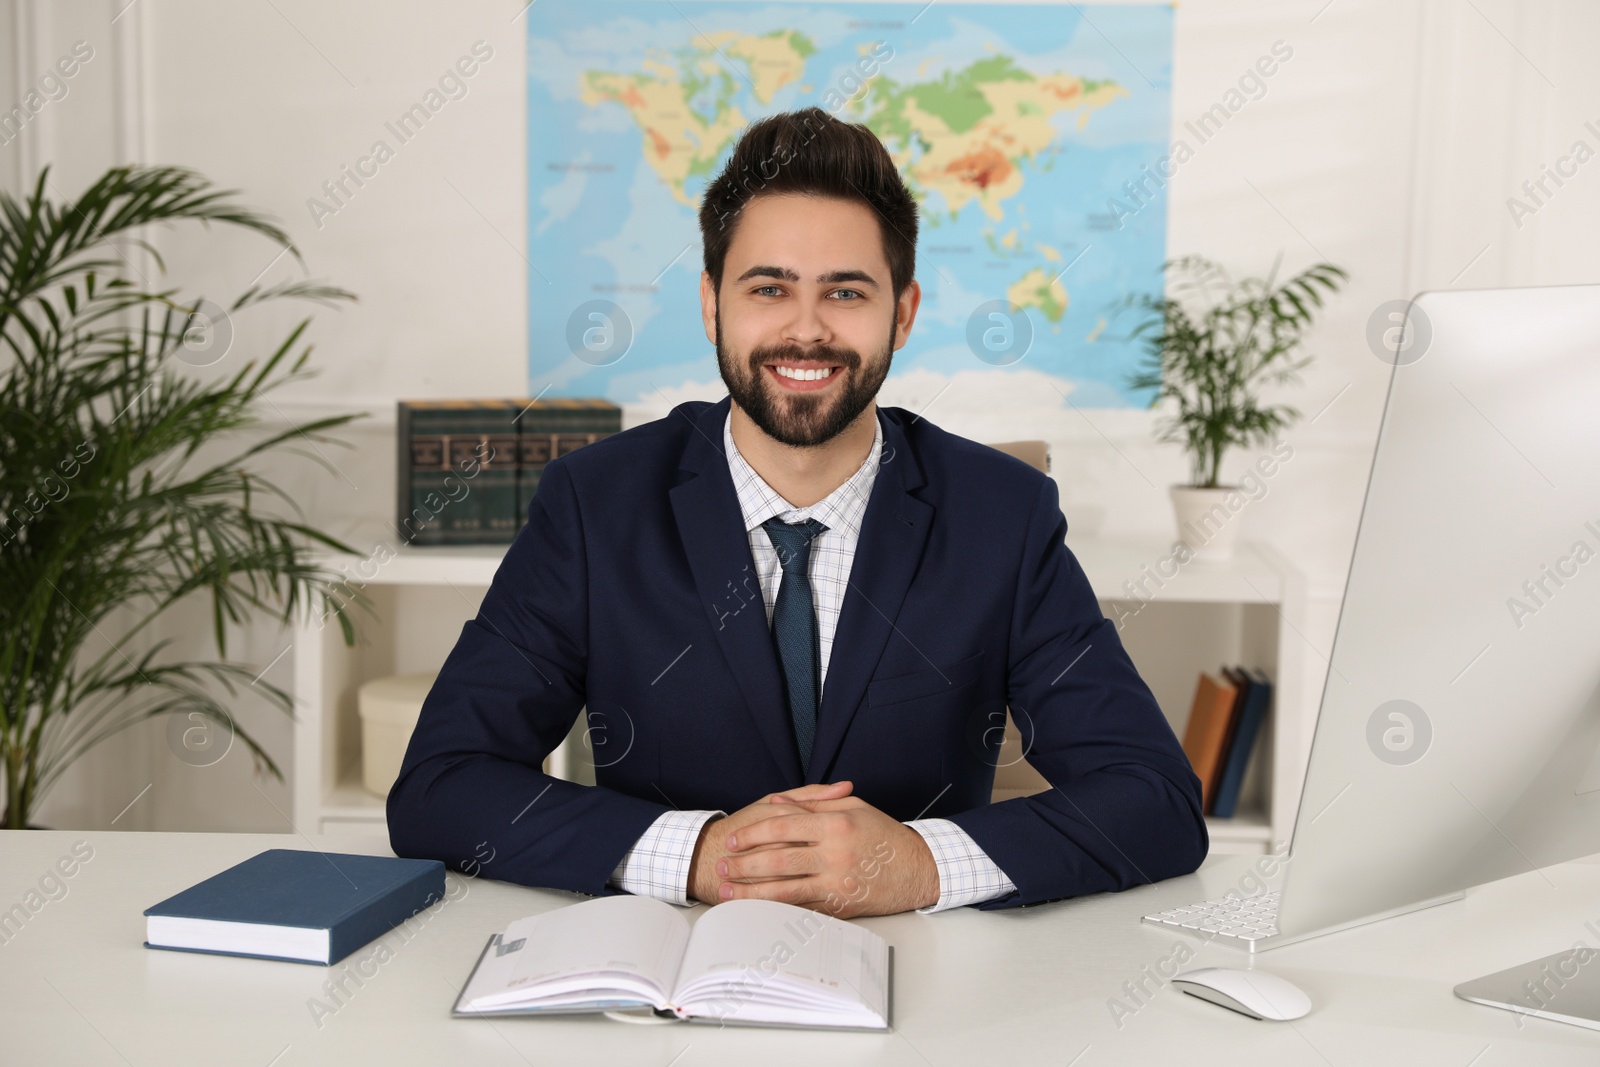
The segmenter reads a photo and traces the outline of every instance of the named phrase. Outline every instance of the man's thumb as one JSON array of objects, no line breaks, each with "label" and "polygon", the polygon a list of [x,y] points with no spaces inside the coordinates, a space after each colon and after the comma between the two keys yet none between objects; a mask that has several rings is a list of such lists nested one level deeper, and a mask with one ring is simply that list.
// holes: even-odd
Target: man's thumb
[{"label": "man's thumb", "polygon": [[854,784],[846,780],[841,782],[808,784],[786,792],[773,795],[772,800],[794,803],[825,799],[840,799],[850,794]]}]

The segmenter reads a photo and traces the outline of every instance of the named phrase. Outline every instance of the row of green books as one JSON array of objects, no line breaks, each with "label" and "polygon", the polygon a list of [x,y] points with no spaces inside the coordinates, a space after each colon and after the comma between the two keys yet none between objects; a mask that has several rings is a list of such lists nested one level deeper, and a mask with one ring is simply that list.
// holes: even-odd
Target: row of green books
[{"label": "row of green books", "polygon": [[522,527],[547,462],[621,430],[622,408],[608,401],[592,398],[506,399],[400,401],[397,414],[397,531],[408,544],[420,545],[510,544]]}]

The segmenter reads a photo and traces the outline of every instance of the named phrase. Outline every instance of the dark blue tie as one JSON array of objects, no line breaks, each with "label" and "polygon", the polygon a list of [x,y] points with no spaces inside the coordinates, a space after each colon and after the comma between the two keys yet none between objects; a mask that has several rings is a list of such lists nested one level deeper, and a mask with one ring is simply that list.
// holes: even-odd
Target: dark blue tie
[{"label": "dark blue tie", "polygon": [[776,551],[783,572],[773,611],[772,629],[788,693],[790,710],[803,769],[808,765],[815,734],[820,671],[820,641],[808,570],[812,540],[828,527],[813,519],[795,524],[786,523],[775,517],[762,524]]}]

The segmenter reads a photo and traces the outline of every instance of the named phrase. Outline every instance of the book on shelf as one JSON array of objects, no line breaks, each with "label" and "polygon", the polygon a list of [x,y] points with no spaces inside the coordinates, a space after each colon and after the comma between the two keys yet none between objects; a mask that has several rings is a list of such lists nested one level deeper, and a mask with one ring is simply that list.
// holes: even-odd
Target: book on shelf
[{"label": "book on shelf", "polygon": [[754,899],[731,901],[700,911],[692,925],[684,910],[650,897],[619,894],[581,902],[517,920],[490,937],[451,1011],[454,1017],[622,1012],[721,1025],[886,1030],[891,1022],[892,949],[881,937],[860,925],[794,905]]},{"label": "book on shelf", "polygon": [[456,483],[446,484],[446,477],[451,474],[449,447],[451,433],[464,431],[460,402],[440,401],[400,401],[397,410],[398,475],[397,498],[397,530],[403,539],[418,546],[446,544],[444,511],[453,502],[447,491]]},{"label": "book on shelf", "polygon": [[1242,786],[1254,747],[1271,704],[1273,684],[1260,670],[1240,668],[1235,671],[1248,684],[1222,764],[1211,813],[1220,818],[1230,818],[1235,815]]},{"label": "book on shelf", "polygon": [[440,900],[445,894],[445,870],[441,861],[270,848],[147,908],[146,947],[331,965]]},{"label": "book on shelf", "polygon": [[1239,667],[1224,665],[1220,672],[1223,679],[1234,688],[1234,697],[1229,711],[1227,727],[1213,774],[1213,780],[1206,796],[1204,815],[1214,815],[1225,765],[1235,740],[1247,696],[1250,680]]},{"label": "book on shelf", "polygon": [[510,543],[520,528],[517,510],[519,467],[519,443],[515,420],[519,409],[515,400],[483,400],[484,413],[482,466],[475,480],[478,503],[476,519],[471,528],[477,543]]},{"label": "book on shelf", "polygon": [[1203,805],[1208,809],[1217,783],[1217,775],[1231,723],[1237,690],[1233,684],[1202,671],[1198,681],[1182,744],[1183,749],[1202,785]]},{"label": "book on shelf", "polygon": [[397,409],[397,530],[405,542],[415,545],[510,544],[522,527],[545,463],[621,430],[621,407],[599,398],[520,399],[516,398],[399,401]]}]

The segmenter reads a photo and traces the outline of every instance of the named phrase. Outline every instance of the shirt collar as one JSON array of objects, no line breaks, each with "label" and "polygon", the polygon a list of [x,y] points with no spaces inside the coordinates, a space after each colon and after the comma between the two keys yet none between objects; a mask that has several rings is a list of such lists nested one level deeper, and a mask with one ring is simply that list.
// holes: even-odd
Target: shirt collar
[{"label": "shirt collar", "polygon": [[879,465],[883,439],[881,419],[874,412],[874,439],[868,455],[856,472],[825,498],[804,508],[795,508],[765,482],[739,452],[731,436],[731,408],[723,426],[725,452],[748,534],[775,515],[786,522],[797,522],[814,517],[831,530],[858,529],[867,504]]}]

